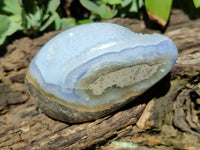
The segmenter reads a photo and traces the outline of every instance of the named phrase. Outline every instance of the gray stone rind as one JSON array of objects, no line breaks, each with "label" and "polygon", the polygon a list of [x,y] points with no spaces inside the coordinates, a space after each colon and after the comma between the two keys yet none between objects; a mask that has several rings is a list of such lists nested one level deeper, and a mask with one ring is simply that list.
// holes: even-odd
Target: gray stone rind
[{"label": "gray stone rind", "polygon": [[[121,103],[111,107],[110,109],[94,112],[85,112],[63,105],[56,100],[48,97],[42,94],[41,91],[30,82],[29,82],[26,77],[25,82],[25,83],[28,88],[29,92],[32,97],[36,102],[38,107],[47,115],[57,120],[70,123],[77,123],[89,121],[99,118],[106,115],[107,114],[112,112],[118,108],[123,106],[126,103],[122,104]],[[89,111],[89,108],[88,109]]]}]

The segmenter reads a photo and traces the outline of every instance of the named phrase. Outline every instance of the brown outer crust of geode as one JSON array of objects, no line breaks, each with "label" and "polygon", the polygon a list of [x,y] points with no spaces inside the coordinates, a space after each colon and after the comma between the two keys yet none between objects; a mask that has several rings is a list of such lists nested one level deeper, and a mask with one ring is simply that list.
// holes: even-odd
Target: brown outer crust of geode
[{"label": "brown outer crust of geode", "polygon": [[[110,113],[123,106],[134,99],[135,99],[136,95],[139,95],[145,91],[143,91],[139,92],[130,98],[130,92],[126,95],[124,95],[119,99],[124,99],[118,103],[112,104],[109,103],[102,106],[98,108],[97,106],[83,106],[75,104],[71,107],[64,100],[57,98],[56,99],[54,95],[48,94],[51,95],[51,98],[45,95],[45,91],[42,90],[31,76],[29,72],[28,72],[26,77],[25,79],[25,83],[28,88],[30,94],[36,102],[38,107],[46,114],[51,117],[57,120],[58,120],[71,123],[77,123],[89,121],[99,118],[106,115],[106,114]],[[128,100],[124,97],[129,97]],[[73,108],[74,107],[78,108],[77,109]],[[133,95],[134,91],[133,93],[131,95]]]}]

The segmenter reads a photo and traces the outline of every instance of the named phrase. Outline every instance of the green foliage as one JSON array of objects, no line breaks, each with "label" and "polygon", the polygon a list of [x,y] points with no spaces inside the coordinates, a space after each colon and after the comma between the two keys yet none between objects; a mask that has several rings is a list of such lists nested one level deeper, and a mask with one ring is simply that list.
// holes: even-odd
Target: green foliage
[{"label": "green foliage", "polygon": [[13,34],[18,31],[21,31],[26,34],[31,35],[36,34],[45,30],[48,28],[52,28],[56,30],[61,29],[68,27],[74,26],[76,21],[72,18],[60,18],[60,16],[56,10],[57,10],[59,5],[60,5],[60,1],[58,0],[1,0],[0,3],[0,22],[2,22],[1,26],[0,27],[0,45],[3,44],[7,37]]},{"label": "green foliage", "polygon": [[23,28],[25,33],[29,34],[33,34],[39,32],[39,31],[43,31],[52,23],[57,19],[55,18],[59,15],[55,11],[59,5],[60,4],[59,1],[55,0],[51,0],[48,2],[44,0],[39,1],[33,0],[21,0],[21,2],[19,2],[21,6],[21,16],[22,24],[21,24]]},{"label": "green foliage", "polygon": [[163,1],[157,0],[145,0],[145,4],[147,12],[152,14],[153,15],[157,17],[157,18],[163,26],[165,26],[169,18],[170,12],[171,10],[172,0],[161,0]]},{"label": "green foliage", "polygon": [[0,45],[3,44],[6,39],[7,36],[11,35],[17,31],[17,30],[22,28],[21,27],[19,24],[21,23],[20,16],[20,7],[18,2],[16,1],[18,0],[5,0],[0,2],[0,20],[1,24],[0,33]]},{"label": "green foliage", "polygon": [[200,17],[200,0],[192,0],[194,1],[190,0],[189,1],[187,0],[176,0],[175,2],[174,0],[173,7],[175,8],[182,9],[191,19],[195,19]]},{"label": "green foliage", "polygon": [[28,35],[37,35],[42,32],[49,30],[57,30],[71,27],[77,24],[82,24],[91,22],[95,20],[99,20],[108,19],[118,16],[119,17],[128,17],[133,16],[139,12],[144,5],[148,13],[154,17],[154,19],[157,19],[159,24],[165,26],[169,18],[172,2],[174,7],[183,9],[192,19],[200,17],[200,0],[175,0],[177,1],[169,0],[79,0],[82,5],[91,12],[89,16],[87,11],[87,16],[83,19],[78,21],[71,17],[65,18],[61,18],[60,0],[0,0],[0,22],[2,22],[0,28],[0,46],[4,43],[8,36],[10,36],[17,32],[21,32]]},{"label": "green foliage", "polygon": [[197,9],[198,8],[200,7],[200,0],[193,0],[194,5]]},{"label": "green foliage", "polygon": [[140,8],[141,8],[143,4],[143,0],[80,0],[81,4],[86,8],[92,12],[90,13],[97,15],[96,19],[97,18],[100,16],[100,18],[104,19],[108,19],[112,18],[117,15],[119,15],[123,17],[128,15],[130,13],[137,13]]},{"label": "green foliage", "polygon": [[[144,0],[145,4],[144,5],[143,0],[79,0],[82,5],[91,12],[91,14],[90,19],[94,20],[96,19],[100,20],[105,19],[109,19],[118,16],[122,17],[131,16],[131,14],[135,14],[139,12],[140,8],[145,5],[146,10],[150,16],[151,20],[155,20],[156,21],[163,27],[165,27],[168,21],[170,14],[173,1],[176,4],[178,0],[175,1],[171,0]],[[200,6],[200,0],[192,0],[194,1],[186,0],[181,0],[180,1],[180,5],[184,5],[185,7],[183,8],[190,6],[190,12],[187,14],[193,14],[191,15],[196,17],[190,17],[193,18],[198,17],[200,13],[199,12],[199,11],[191,7],[194,7],[199,8]]]}]

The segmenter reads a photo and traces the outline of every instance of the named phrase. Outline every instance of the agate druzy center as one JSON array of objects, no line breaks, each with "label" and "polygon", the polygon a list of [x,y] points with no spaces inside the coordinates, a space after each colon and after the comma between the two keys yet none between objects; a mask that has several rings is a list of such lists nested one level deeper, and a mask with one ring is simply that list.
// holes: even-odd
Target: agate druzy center
[{"label": "agate druzy center", "polygon": [[26,78],[26,83],[31,95],[37,103],[40,108],[48,115],[57,119],[69,122],[81,122],[95,119],[113,111],[129,102],[152,86],[166,75],[173,66],[176,60],[178,53],[177,49],[173,41],[163,35],[157,34],[148,35],[146,34],[137,34],[124,27],[115,24],[107,23],[90,23],[88,24],[80,25],[64,31],[53,38],[45,44],[31,62]]},{"label": "agate druzy center", "polygon": [[113,86],[121,88],[127,87],[137,83],[143,80],[148,79],[158,70],[159,66],[159,64],[151,66],[147,65],[148,64],[145,64],[141,65],[137,65],[130,67],[125,68],[112,72],[109,73],[104,76],[101,76],[91,84],[89,85],[88,89],[90,89],[94,95],[101,95],[108,87],[112,88]]}]

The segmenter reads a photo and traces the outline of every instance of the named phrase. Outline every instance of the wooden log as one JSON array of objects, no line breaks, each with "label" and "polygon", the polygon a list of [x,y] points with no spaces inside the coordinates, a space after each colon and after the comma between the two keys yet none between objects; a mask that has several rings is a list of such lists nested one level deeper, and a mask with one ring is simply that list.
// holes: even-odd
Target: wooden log
[{"label": "wooden log", "polygon": [[[0,149],[113,149],[124,148],[123,145],[116,145],[115,141],[136,144],[141,148],[157,148],[172,149],[176,148],[185,149],[196,149],[200,147],[200,122],[199,118],[200,98],[200,35],[200,20],[190,21],[181,11],[173,10],[169,26],[166,31],[165,35],[171,38],[175,43],[179,50],[179,56],[177,62],[174,67],[168,75],[158,83],[138,98],[124,107],[103,118],[98,119],[94,121],[78,124],[69,124],[57,121],[50,118],[45,115],[35,106],[35,102],[30,98],[23,83],[23,79],[27,70],[28,65],[33,57],[41,47],[45,43],[59,32],[50,32],[41,37],[34,39],[27,38],[27,37],[16,40],[7,47],[5,56],[0,58]],[[154,30],[146,29],[144,23],[140,20],[116,18],[108,21],[123,25],[131,29],[136,32],[151,33],[155,32]]]}]

